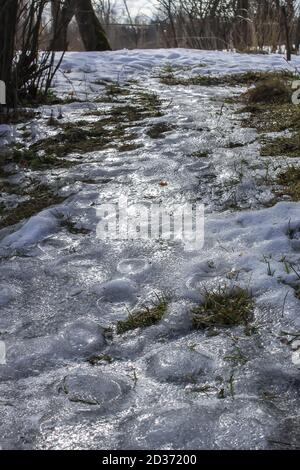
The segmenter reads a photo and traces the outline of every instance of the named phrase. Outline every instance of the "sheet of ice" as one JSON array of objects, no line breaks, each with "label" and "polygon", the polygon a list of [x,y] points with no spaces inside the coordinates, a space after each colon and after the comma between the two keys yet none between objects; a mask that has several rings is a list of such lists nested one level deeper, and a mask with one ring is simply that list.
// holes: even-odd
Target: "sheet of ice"
[{"label": "sheet of ice", "polygon": [[21,226],[18,230],[11,234],[3,238],[0,242],[0,248],[20,249],[31,245],[35,245],[46,237],[56,232],[58,228],[59,224],[57,219],[53,214],[52,210],[46,210],[41,212],[37,215],[32,217]]},{"label": "sheet of ice", "polygon": [[[98,81],[137,78],[141,87],[160,95],[164,116],[160,119],[176,126],[163,138],[151,140],[146,131],[155,118],[137,125],[137,142],[143,141],[144,147],[129,152],[118,152],[113,149],[81,155],[77,165],[66,170],[55,169],[42,175],[52,184],[59,182],[67,200],[54,211],[49,209],[18,225],[13,233],[2,232],[0,270],[0,340],[7,343],[7,364],[0,366],[0,444],[3,448],[78,449],[179,449],[264,449],[280,447],[283,433],[288,429],[293,447],[300,446],[297,416],[299,409],[299,351],[296,341],[291,346],[282,331],[298,333],[300,325],[299,304],[293,286],[299,285],[300,261],[300,203],[284,201],[270,207],[274,194],[265,180],[265,162],[259,157],[259,145],[255,131],[241,128],[233,106],[223,102],[236,90],[225,87],[169,87],[161,85],[155,77],[159,68],[168,63],[178,67],[178,73],[224,73],[255,69],[287,68],[281,55],[261,56],[221,52],[173,50],[122,51],[99,53],[67,53],[56,79],[56,93],[70,93],[70,84],[85,102],[62,106],[65,121],[80,120],[88,107],[96,109],[104,103],[87,103],[102,91]],[[121,194],[134,203],[162,202],[170,210],[177,204],[200,201],[205,204],[205,244],[203,250],[185,251],[182,244],[167,240],[99,240],[96,236],[98,204],[116,201]],[[218,331],[215,335],[192,329],[191,310],[201,301],[204,289],[214,288],[220,284],[245,286],[252,291],[255,304],[254,333],[249,336],[242,327]],[[161,292],[172,297],[161,323],[119,335],[115,334],[116,321],[127,318],[129,311],[149,305]],[[59,221],[66,216],[90,232],[70,231]],[[208,152],[202,159],[192,155],[197,151]],[[292,66],[299,64],[299,57],[293,59]],[[230,148],[231,141],[241,146]]]}]

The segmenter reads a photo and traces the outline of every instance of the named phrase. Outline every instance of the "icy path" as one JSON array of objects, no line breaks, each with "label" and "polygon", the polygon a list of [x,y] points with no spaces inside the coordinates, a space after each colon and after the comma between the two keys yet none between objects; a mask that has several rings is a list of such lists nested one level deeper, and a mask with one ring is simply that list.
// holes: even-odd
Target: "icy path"
[{"label": "icy path", "polygon": [[[281,330],[296,331],[300,330],[299,301],[285,283],[297,280],[295,274],[287,274],[282,258],[299,267],[299,240],[286,236],[290,225],[298,232],[300,225],[300,204],[283,201],[270,209],[263,208],[272,198],[271,188],[264,184],[265,165],[259,156],[255,131],[241,128],[232,106],[222,104],[235,90],[215,87],[168,88],[143,70],[141,85],[148,91],[158,93],[163,102],[164,116],[150,121],[167,121],[175,127],[161,139],[152,139],[145,134],[149,121],[136,128],[137,142],[143,141],[144,147],[130,152],[104,151],[86,154],[81,164],[66,170],[55,170],[46,176],[51,181],[58,180],[65,193],[71,195],[64,204],[44,212],[1,240],[0,303],[0,337],[7,345],[7,364],[0,366],[0,445],[4,448],[94,449],[109,448],[216,449],[249,448],[254,449],[299,447],[299,355],[279,338]],[[186,252],[181,244],[166,241],[102,242],[96,237],[96,205],[116,200],[121,193],[133,202],[161,202],[171,210],[174,204],[201,201],[206,205],[205,248],[198,252]],[[246,337],[243,328],[224,330],[215,336],[191,330],[189,310],[200,298],[201,287],[214,287],[223,282],[251,287],[255,301],[255,334]],[[173,299],[161,324],[110,337],[105,330],[128,316],[128,312],[153,297],[153,293],[170,292]],[[91,232],[87,234],[71,234],[59,224],[59,214],[66,214]],[[63,113],[66,120],[80,119],[86,108],[73,106],[64,106]],[[87,359],[96,354],[103,355],[97,366],[90,364]],[[190,155],[199,150],[209,152],[205,159]],[[235,71],[240,70],[239,59],[231,57]],[[273,276],[268,275],[267,258],[270,264]],[[64,68],[71,67],[69,56]]]}]

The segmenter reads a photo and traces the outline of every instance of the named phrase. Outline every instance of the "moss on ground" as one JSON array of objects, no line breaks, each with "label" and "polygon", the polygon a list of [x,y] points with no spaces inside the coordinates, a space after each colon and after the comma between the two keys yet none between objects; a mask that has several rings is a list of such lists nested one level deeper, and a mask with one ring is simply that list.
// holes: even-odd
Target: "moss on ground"
[{"label": "moss on ground", "polygon": [[229,289],[220,286],[215,290],[211,291],[205,290],[203,302],[199,307],[193,309],[193,324],[196,329],[203,329],[217,327],[229,327],[239,325],[247,326],[253,317],[253,302],[250,293],[245,289],[238,287],[236,287]]}]

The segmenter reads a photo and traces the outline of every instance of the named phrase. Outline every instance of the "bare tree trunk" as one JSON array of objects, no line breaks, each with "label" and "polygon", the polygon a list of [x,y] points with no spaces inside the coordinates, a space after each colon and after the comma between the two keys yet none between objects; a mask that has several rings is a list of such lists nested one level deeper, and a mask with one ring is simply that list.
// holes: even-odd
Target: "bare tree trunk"
[{"label": "bare tree trunk", "polygon": [[[11,87],[9,86],[12,78],[12,64],[14,55],[15,43],[15,39],[18,9],[18,0],[4,0],[1,5],[0,12],[0,42],[1,46],[0,57],[0,80],[5,81],[8,91]],[[15,101],[15,97],[10,97],[11,101]]]},{"label": "bare tree trunk", "polygon": [[130,24],[132,28],[133,34],[134,32],[135,44],[136,49],[138,46],[138,41],[139,37],[137,28],[135,26],[131,16],[130,11],[128,7],[127,0],[123,0],[124,5],[128,18]]},{"label": "bare tree trunk", "polygon": [[57,69],[54,63],[54,54],[49,51],[44,53],[39,52],[40,33],[42,29],[43,21],[43,15],[47,0],[1,0],[0,9],[0,80],[4,81],[6,85],[7,97],[6,95],[7,110],[16,109],[17,105],[30,102],[33,103],[45,99],[55,73]]},{"label": "bare tree trunk", "polygon": [[81,36],[86,50],[89,51],[100,51],[111,50],[110,46],[100,22],[97,17],[95,13],[92,5],[91,0],[75,0],[75,16],[78,24],[79,30]]},{"label": "bare tree trunk", "polygon": [[159,5],[163,13],[167,16],[170,27],[173,43],[172,47],[173,47],[177,48],[178,46],[177,34],[176,30],[176,26],[175,22],[177,17],[178,10],[177,9],[178,6],[176,0],[158,0]]},{"label": "bare tree trunk", "polygon": [[300,17],[297,18],[297,19],[295,35],[295,43],[296,53],[299,53],[300,39]]},{"label": "bare tree trunk", "polygon": [[284,28],[285,32],[286,44],[286,57],[287,61],[291,61],[291,57],[292,49],[291,45],[290,38],[289,21],[287,11],[285,6],[282,6],[282,12]]},{"label": "bare tree trunk", "polygon": [[249,42],[248,16],[249,14],[249,0],[238,0],[237,3],[237,13],[236,11],[238,25],[237,30],[237,37],[236,39],[238,48],[242,51],[248,48]]},{"label": "bare tree trunk", "polygon": [[50,50],[59,51],[64,51],[68,49],[67,39],[68,27],[75,13],[75,0],[65,0],[62,5],[61,0],[51,0],[52,18],[53,23],[52,28],[52,40],[50,46]]}]

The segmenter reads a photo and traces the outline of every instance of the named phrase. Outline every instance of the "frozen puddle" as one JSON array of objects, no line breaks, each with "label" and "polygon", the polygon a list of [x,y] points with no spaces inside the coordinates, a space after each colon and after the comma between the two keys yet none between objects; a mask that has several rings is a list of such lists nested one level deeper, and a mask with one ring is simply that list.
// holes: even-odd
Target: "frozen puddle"
[{"label": "frozen puddle", "polygon": [[[136,141],[142,140],[144,146],[135,150],[119,152],[110,150],[82,155],[80,164],[67,170],[49,172],[48,179],[59,178],[69,196],[62,205],[44,211],[0,238],[0,340],[6,344],[6,364],[0,365],[0,444],[3,449],[256,449],[299,447],[300,360],[298,342],[289,343],[282,331],[298,333],[300,329],[299,302],[291,285],[298,281],[296,272],[287,272],[285,260],[300,270],[299,242],[300,204],[284,201],[266,209],[273,196],[270,186],[263,182],[265,167],[259,154],[255,131],[241,128],[233,106],[224,104],[224,99],[235,91],[224,87],[166,87],[145,70],[138,76],[131,59],[138,56],[124,51],[124,57],[145,89],[157,93],[162,100],[164,117],[147,120],[137,127]],[[202,250],[186,251],[181,243],[166,240],[102,241],[96,237],[97,205],[117,201],[121,194],[133,203],[161,203],[171,211],[176,204],[199,202],[205,203],[205,244]],[[255,303],[254,333],[248,336],[242,327],[220,329],[216,335],[193,330],[190,311],[201,299],[201,291],[225,284],[251,288]],[[115,333],[116,322],[128,318],[128,312],[153,299],[154,294],[167,293],[170,299],[166,313],[158,324],[119,335]],[[234,64],[234,71],[253,68],[252,58],[233,56],[208,53],[203,59],[213,71],[218,72],[216,64],[219,57],[224,72]],[[146,133],[148,126],[160,120],[173,125],[162,138],[152,139]],[[73,79],[80,77],[81,61],[85,64],[84,54],[68,54],[65,67],[75,69]],[[58,213],[73,218],[86,232],[70,232],[60,225]],[[103,62],[95,55],[91,64],[90,81],[98,79]],[[177,58],[183,64],[199,63],[199,56],[182,50]],[[74,109],[67,105],[63,115],[74,119]],[[57,88],[65,91],[66,84],[58,79]],[[112,69],[120,54],[112,53]],[[162,60],[153,55],[152,68]],[[291,226],[296,234],[292,240],[288,235]],[[194,152],[207,153],[198,158]]]}]

